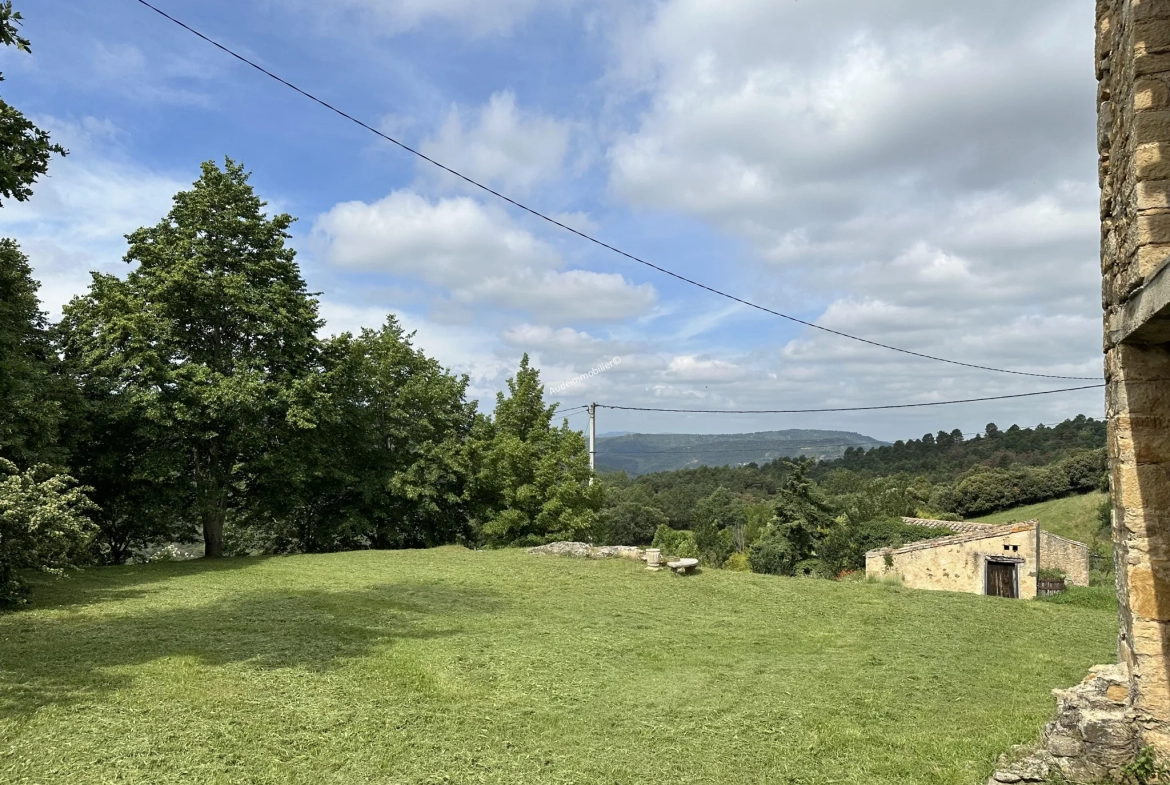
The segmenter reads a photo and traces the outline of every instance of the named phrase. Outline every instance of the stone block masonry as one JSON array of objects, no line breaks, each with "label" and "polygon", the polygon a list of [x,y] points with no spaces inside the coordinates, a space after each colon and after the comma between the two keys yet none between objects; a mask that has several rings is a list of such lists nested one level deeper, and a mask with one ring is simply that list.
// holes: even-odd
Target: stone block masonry
[{"label": "stone block masonry", "polygon": [[1120,612],[1119,656],[1126,675],[1126,704],[1132,718],[1136,745],[1152,745],[1163,760],[1170,760],[1170,349],[1170,119],[1170,0],[1097,0],[1095,66],[1098,83],[1098,141],[1101,196],[1101,255],[1108,445],[1114,504],[1114,539]]},{"label": "stone block masonry", "polygon": [[1124,665],[1102,665],[1093,669],[1082,683],[1071,689],[1052,691],[1057,701],[1056,718],[1045,726],[1040,744],[1030,748],[1020,748],[1001,757],[988,785],[1008,783],[1044,783],[1061,780],[1079,783],[1104,782],[1116,779],[1122,768],[1136,756],[1138,739],[1133,713],[1129,706],[1128,673]]}]

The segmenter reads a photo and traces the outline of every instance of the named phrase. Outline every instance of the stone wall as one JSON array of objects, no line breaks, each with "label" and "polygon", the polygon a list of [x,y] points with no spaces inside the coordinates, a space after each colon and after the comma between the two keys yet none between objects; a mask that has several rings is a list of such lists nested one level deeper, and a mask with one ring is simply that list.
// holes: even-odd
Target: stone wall
[{"label": "stone wall", "polygon": [[1045,726],[1040,744],[1016,749],[1002,756],[988,785],[1007,783],[1046,783],[1054,781],[1069,781],[1079,783],[1115,781],[1123,766],[1133,759],[1138,749],[1132,714],[1128,707],[1128,675],[1123,665],[1103,665],[1092,669],[1082,683],[1071,689],[1052,691],[1057,701],[1056,718]]},{"label": "stone wall", "polygon": [[1010,525],[991,527],[972,533],[917,542],[895,550],[881,549],[866,553],[866,575],[872,577],[897,574],[906,587],[981,594],[985,592],[985,564],[989,557],[1022,560],[1018,567],[1019,595],[1023,600],[1036,597],[1035,527],[1031,524]]},{"label": "stone wall", "polygon": [[559,541],[544,545],[528,548],[527,553],[537,555],[547,555],[595,559],[618,558],[633,560],[645,560],[646,550],[633,546],[594,546],[588,543],[568,541]]},{"label": "stone wall", "polygon": [[1098,94],[1105,368],[1107,392],[1108,445],[1114,504],[1114,538],[1120,613],[1119,653],[1129,675],[1129,699],[1142,742],[1153,745],[1164,759],[1170,759],[1170,483],[1170,272],[1166,263],[1170,256],[1170,0],[1097,0],[1095,60]]},{"label": "stone wall", "polygon": [[1041,554],[1040,561],[1042,569],[1049,568],[1062,570],[1065,574],[1067,584],[1079,586],[1088,586],[1090,575],[1090,552],[1087,545],[1061,537],[1050,532],[1041,530]]}]

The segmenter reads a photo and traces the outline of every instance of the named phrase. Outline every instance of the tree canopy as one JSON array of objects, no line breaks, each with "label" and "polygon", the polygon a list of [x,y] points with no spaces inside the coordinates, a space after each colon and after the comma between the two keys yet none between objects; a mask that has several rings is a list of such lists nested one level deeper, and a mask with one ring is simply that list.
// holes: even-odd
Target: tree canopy
[{"label": "tree canopy", "polygon": [[202,526],[207,556],[223,555],[223,526],[228,515],[241,509],[240,486],[275,431],[313,426],[304,402],[319,355],[317,303],[308,293],[291,248],[286,245],[291,215],[266,216],[242,166],[228,159],[223,169],[208,161],[192,189],[175,195],[173,208],[160,223],[131,233],[125,261],[137,265],[124,279],[95,273],[89,293],[69,303],[65,318],[72,331],[68,341],[79,360],[109,382],[109,388],[170,434],[179,473]]}]

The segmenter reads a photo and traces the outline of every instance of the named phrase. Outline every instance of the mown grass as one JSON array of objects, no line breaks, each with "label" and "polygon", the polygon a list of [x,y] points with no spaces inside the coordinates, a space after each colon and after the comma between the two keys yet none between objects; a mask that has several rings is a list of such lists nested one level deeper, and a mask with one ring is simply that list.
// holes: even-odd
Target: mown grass
[{"label": "mown grass", "polygon": [[1066,497],[1017,508],[977,518],[979,522],[994,523],[1005,523],[1038,519],[1041,523],[1042,528],[1055,534],[1087,544],[1093,543],[1099,528],[1098,511],[1106,496],[1104,492],[1093,492],[1086,494]]},{"label": "mown grass", "polygon": [[448,548],[430,551],[372,552],[94,569],[65,581],[38,586],[33,609],[0,615],[0,782],[9,783],[791,783],[976,785],[985,781],[999,751],[1034,738],[1054,709],[1049,689],[1076,683],[1090,666],[1114,656],[1115,614],[1104,609],[904,589],[892,586],[707,571],[688,578],[645,571],[638,563],[587,561]]},{"label": "mown grass", "polygon": [[1118,604],[1115,586],[1111,582],[1085,587],[1069,586],[1061,593],[1040,597],[1042,601],[1058,604],[1098,609],[1116,613]]}]

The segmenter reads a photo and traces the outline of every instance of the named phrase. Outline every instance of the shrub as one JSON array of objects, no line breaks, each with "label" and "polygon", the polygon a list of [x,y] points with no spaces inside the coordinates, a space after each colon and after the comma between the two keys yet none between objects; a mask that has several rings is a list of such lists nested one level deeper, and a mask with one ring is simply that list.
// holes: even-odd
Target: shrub
[{"label": "shrub", "polygon": [[1112,570],[1108,571],[1095,569],[1091,569],[1090,574],[1089,583],[1090,587],[1106,586],[1111,590],[1115,591],[1116,577]]},{"label": "shrub", "polygon": [[1098,527],[1096,534],[1097,537],[1104,540],[1109,540],[1112,536],[1112,521],[1113,503],[1111,495],[1107,495],[1100,504],[1097,511]]},{"label": "shrub", "polygon": [[751,572],[751,567],[747,552],[736,552],[731,554],[723,564],[723,568],[730,571],[743,572]]},{"label": "shrub", "polygon": [[1038,597],[1039,601],[1062,605],[1069,605],[1100,610],[1117,611],[1117,600],[1116,593],[1112,584],[1107,586],[1092,586],[1088,587],[1070,586],[1064,591],[1053,595],[1046,595]]},{"label": "shrub", "polygon": [[787,538],[777,533],[773,533],[766,536],[752,546],[749,552],[748,559],[752,571],[757,573],[779,575],[792,575],[798,559],[796,550],[792,544]]},{"label": "shrub", "polygon": [[915,516],[919,518],[952,522],[960,522],[963,520],[962,516],[952,512],[937,512],[919,509],[915,511]]},{"label": "shrub", "polygon": [[43,465],[22,472],[10,461],[0,458],[0,605],[22,603],[27,593],[27,585],[17,571],[28,569],[59,575],[67,568],[85,560],[89,544],[96,528],[85,514],[94,507],[72,477],[62,474],[53,474]]},{"label": "shrub", "polygon": [[886,518],[857,524],[849,523],[840,524],[831,529],[817,549],[817,554],[830,568],[833,574],[848,570],[864,569],[866,552],[886,547],[897,548],[911,542],[954,534],[951,529],[916,526],[908,524],[896,518]]},{"label": "shrub", "polygon": [[599,545],[643,545],[652,541],[659,527],[667,525],[667,516],[655,507],[635,502],[622,502],[616,506],[606,509],[598,516],[593,533],[594,542]]},{"label": "shrub", "polygon": [[724,563],[735,550],[733,543],[733,535],[731,530],[718,528],[715,523],[704,521],[697,526],[693,532],[693,538],[701,559],[705,564],[718,567]]},{"label": "shrub", "polygon": [[693,535],[690,531],[675,530],[666,525],[660,525],[656,531],[652,543],[652,547],[660,549],[665,555],[681,558],[699,558],[699,551],[695,543]]}]

